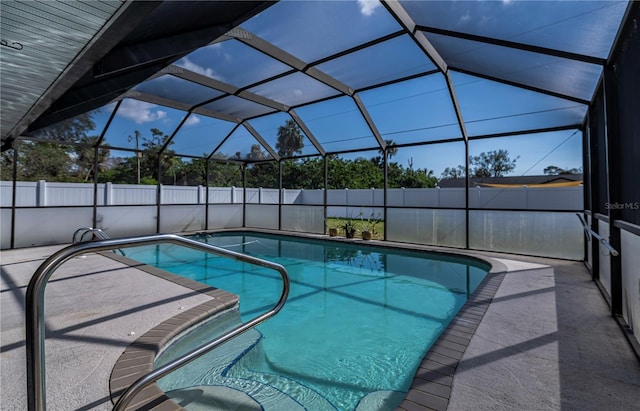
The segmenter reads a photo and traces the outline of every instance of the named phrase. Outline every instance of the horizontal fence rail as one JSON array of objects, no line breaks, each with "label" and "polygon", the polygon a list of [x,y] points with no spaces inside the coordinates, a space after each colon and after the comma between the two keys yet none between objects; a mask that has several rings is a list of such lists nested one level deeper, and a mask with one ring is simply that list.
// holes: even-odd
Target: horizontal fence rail
[{"label": "horizontal fence rail", "polygon": [[[296,189],[246,188],[246,194],[241,187],[209,187],[207,199],[206,186],[141,185],[104,183],[97,185],[97,206],[155,205],[159,201],[161,205],[188,204],[267,204],[324,205],[324,189]],[[469,189],[469,207],[493,209],[540,209],[573,211],[583,209],[583,187],[528,187],[498,188],[477,186]],[[94,206],[94,185],[85,183],[54,183],[41,180],[37,182],[17,182],[16,207],[25,207]],[[456,208],[465,207],[465,187],[439,188],[387,188],[388,207],[423,207]],[[326,198],[328,206],[360,206],[379,207],[384,206],[384,188],[372,189],[328,189]],[[0,185],[0,207],[11,207],[12,182],[2,181]]]}]

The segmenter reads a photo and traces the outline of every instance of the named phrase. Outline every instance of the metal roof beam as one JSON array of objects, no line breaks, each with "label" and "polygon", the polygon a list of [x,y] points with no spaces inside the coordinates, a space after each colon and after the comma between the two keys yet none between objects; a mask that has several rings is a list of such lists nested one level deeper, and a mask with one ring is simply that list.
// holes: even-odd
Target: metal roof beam
[{"label": "metal roof beam", "polygon": [[385,0],[380,2],[396,20],[411,36],[415,40],[417,44],[438,68],[445,74],[447,70],[447,64],[423,33],[419,32],[416,32],[416,24],[412,18],[397,0]]},{"label": "metal roof beam", "polygon": [[131,90],[122,95],[121,99],[129,98],[167,107],[183,111],[188,112],[190,108],[190,105],[173,100],[161,97],[148,94],[140,91]]},{"label": "metal roof beam", "polygon": [[243,43],[283,63],[288,65],[305,74],[347,95],[351,95],[355,92],[352,88],[324,73],[312,67],[305,62],[250,32],[239,27],[233,30],[243,34],[235,37]]},{"label": "metal roof beam", "polygon": [[345,94],[350,96],[354,94],[354,89],[332,77],[325,73],[314,67],[309,67],[302,72],[317,80]]},{"label": "metal roof beam", "polygon": [[459,126],[465,143],[468,143],[468,137],[465,124],[455,90],[455,88],[450,75],[448,71],[445,75],[446,82],[455,111]]},{"label": "metal roof beam", "polygon": [[416,25],[417,32],[424,32],[436,34],[473,41],[525,51],[554,56],[597,65],[603,65],[606,63],[605,59],[564,51],[521,43],[482,36],[458,32],[425,26]]},{"label": "metal roof beam", "polygon": [[497,133],[481,135],[469,137],[470,141],[486,139],[505,137],[525,135],[544,133],[558,131],[573,130],[577,129],[580,130],[582,126],[581,124],[574,124],[570,125],[532,129],[519,130],[506,132]]},{"label": "metal roof beam", "polygon": [[239,88],[229,84],[206,76],[175,65],[171,65],[166,68],[166,72],[180,78],[211,88],[221,91],[225,93],[234,95],[240,90]]},{"label": "metal roof beam", "polygon": [[201,107],[197,107],[199,108],[192,109],[192,113],[199,114],[210,117],[216,118],[218,119],[235,123],[241,123],[242,119],[212,110]]},{"label": "metal roof beam", "polygon": [[454,85],[449,73],[449,69],[448,65],[444,59],[426,37],[424,33],[416,30],[417,25],[413,19],[404,8],[397,0],[384,0],[382,3],[393,17],[401,24],[423,51],[443,74],[445,77],[451,100],[465,144],[469,142],[462,113],[455,91]]},{"label": "metal roof beam", "polygon": [[222,140],[214,149],[211,153],[207,158],[207,160],[209,160],[213,158],[213,157],[216,153],[226,142],[230,137],[241,125],[241,123],[237,123],[233,128]]},{"label": "metal roof beam", "polygon": [[286,105],[251,92],[244,90],[235,95],[237,96],[255,103],[269,107],[279,111],[288,111],[290,107]]},{"label": "metal roof beam", "polygon": [[[234,95],[250,101],[259,104],[281,111],[288,111],[289,106],[248,91],[209,77],[191,71],[178,66],[168,66],[166,71],[180,78],[211,88],[221,91],[230,95]],[[226,97],[220,96],[196,105],[195,108],[205,105],[211,102]]]},{"label": "metal roof beam", "polygon": [[431,70],[399,78],[368,86],[361,88],[356,90],[356,93],[360,93],[366,91],[376,89],[390,85],[400,83],[418,78],[425,77],[431,75],[440,73],[440,69],[433,69]]},{"label": "metal roof beam", "polygon": [[318,141],[313,134],[308,128],[304,122],[295,111],[294,109],[290,109],[288,113],[305,134],[314,146],[319,153],[324,157],[326,154],[326,152],[322,146]]},{"label": "metal roof beam", "polygon": [[353,53],[377,45],[407,34],[405,30],[399,30],[394,32],[358,45],[350,48],[339,51],[337,53],[324,57],[309,64],[311,66],[316,66],[324,63]]},{"label": "metal roof beam", "polygon": [[386,143],[374,123],[364,104],[360,98],[358,94],[354,94],[352,97],[365,121],[376,139],[380,147],[380,149],[384,151],[386,148]]},{"label": "metal roof beam", "polygon": [[162,155],[165,151],[173,142],[174,138],[179,131],[187,120],[189,116],[188,112],[182,119],[179,124],[174,130],[173,132],[158,153],[160,155]]},{"label": "metal roof beam", "polygon": [[637,16],[640,15],[640,1],[629,1],[620,25],[613,42],[607,60],[607,64],[611,64],[614,57],[619,53],[621,48],[624,47],[624,42],[620,41],[621,37],[626,33],[630,33],[637,21]]},{"label": "metal roof beam", "polygon": [[280,157],[278,154],[262,136],[250,125],[248,121],[243,121],[242,124],[253,136],[269,153],[276,161],[280,161]]},{"label": "metal roof beam", "polygon": [[236,27],[233,31],[229,32],[226,36],[237,40],[271,57],[300,71],[303,71],[307,64],[303,61],[270,43],[258,36],[240,27]]},{"label": "metal roof beam", "polygon": [[516,87],[563,99],[575,102],[582,104],[588,105],[591,103],[587,100],[555,92],[549,90],[527,85],[521,83],[508,80],[468,70],[455,67],[451,66],[450,69],[451,70],[481,78]]}]

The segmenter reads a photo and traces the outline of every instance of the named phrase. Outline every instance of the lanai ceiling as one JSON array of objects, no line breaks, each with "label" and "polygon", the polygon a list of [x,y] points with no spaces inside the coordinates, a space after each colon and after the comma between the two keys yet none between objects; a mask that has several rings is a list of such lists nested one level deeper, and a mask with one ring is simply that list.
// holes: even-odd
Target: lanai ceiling
[{"label": "lanai ceiling", "polygon": [[[57,140],[55,135],[40,130],[56,123],[90,111],[97,144],[119,150],[136,150],[134,133],[158,129],[172,138],[164,148],[182,156],[254,161],[384,148],[391,139],[398,146],[581,127],[630,2],[622,1],[293,1],[274,2],[47,2],[2,2],[2,137],[5,148],[16,138]],[[295,124],[303,132],[304,146],[299,152],[286,154],[277,148],[278,127]],[[19,42],[24,48],[10,47]]]}]

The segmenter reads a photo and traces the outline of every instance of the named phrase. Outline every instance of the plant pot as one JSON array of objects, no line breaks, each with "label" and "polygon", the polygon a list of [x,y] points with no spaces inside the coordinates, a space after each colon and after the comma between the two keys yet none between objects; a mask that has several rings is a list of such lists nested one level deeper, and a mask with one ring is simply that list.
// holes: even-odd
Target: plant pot
[{"label": "plant pot", "polygon": [[356,233],[356,229],[348,229],[350,230],[345,230],[345,234],[346,238],[354,238]]},{"label": "plant pot", "polygon": [[338,235],[338,229],[336,228],[329,228],[329,235],[332,237],[334,237]]},{"label": "plant pot", "polygon": [[370,231],[363,231],[362,234],[362,239],[365,240],[371,240],[372,238],[372,232]]}]

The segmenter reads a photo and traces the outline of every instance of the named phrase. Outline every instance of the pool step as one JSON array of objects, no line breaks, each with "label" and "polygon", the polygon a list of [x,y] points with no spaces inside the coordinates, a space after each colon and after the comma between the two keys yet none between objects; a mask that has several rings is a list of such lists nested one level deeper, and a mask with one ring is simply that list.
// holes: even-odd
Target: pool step
[{"label": "pool step", "polygon": [[[206,385],[219,385],[220,381],[224,372],[236,362],[247,352],[257,345],[262,337],[261,333],[253,329],[242,334],[183,367],[176,370],[159,381],[160,387],[166,391],[178,388]],[[185,337],[185,344],[190,347],[196,347],[200,345],[202,337],[196,334]],[[156,362],[156,367],[160,365],[167,361]],[[172,352],[171,359],[176,356]]]},{"label": "pool step", "polygon": [[306,411],[307,409],[285,393],[270,386],[253,381],[230,378],[224,378],[223,385],[208,385],[179,389],[167,393],[171,399],[189,411],[208,411],[213,410],[228,411]]},{"label": "pool step", "polygon": [[[296,402],[300,403],[303,409],[317,411],[336,411],[336,407],[332,404],[315,390],[292,379],[282,374],[278,374],[269,371],[266,357],[264,353],[262,344],[260,343],[247,352],[231,367],[225,372],[225,376],[253,382],[284,392],[294,397]],[[274,410],[287,410],[288,408],[279,407],[277,402],[273,402],[275,406]],[[271,409],[265,406],[265,410]]]},{"label": "pool step", "polygon": [[[335,407],[316,392],[290,379],[254,370],[254,364],[264,361],[261,342],[263,334],[253,329],[242,334],[195,361],[161,379],[159,384],[174,401],[190,411],[209,410],[253,410],[276,411],[284,410],[299,411],[311,410],[318,411],[335,411]],[[200,334],[206,333],[204,328],[184,338],[189,346],[197,346],[207,337]],[[223,328],[234,325],[238,319],[232,314]],[[296,400],[284,392],[295,394]]]},{"label": "pool step", "polygon": [[366,411],[370,410],[383,411],[394,411],[399,403],[405,398],[407,394],[406,392],[402,392],[387,390],[380,390],[369,393],[361,399],[355,411]]},{"label": "pool step", "polygon": [[[296,398],[292,397],[274,385],[253,379],[226,377],[220,377],[217,384],[188,387],[170,391],[166,393],[174,401],[189,411],[212,410],[227,410],[304,411],[308,410],[319,411],[336,411],[334,407],[314,391],[292,381],[284,381],[280,380],[278,385],[287,384],[290,392],[294,390]],[[253,375],[252,378],[260,378],[260,375]]]},{"label": "pool step", "polygon": [[245,393],[225,386],[198,386],[174,390],[167,393],[170,398],[182,407],[190,411],[204,411],[208,410],[231,411],[262,411],[263,409],[260,404]]},{"label": "pool step", "polygon": [[266,390],[265,392],[256,392],[252,394],[255,398],[259,400],[265,411],[274,410],[290,410],[295,408],[284,407],[277,396],[268,394],[270,390],[275,390],[293,400],[300,407],[295,409],[315,411],[336,411],[336,407],[314,390],[295,381],[282,376],[246,370],[242,373],[244,378],[238,379],[247,383],[251,383],[256,384]]},{"label": "pool step", "polygon": [[[281,410],[304,411],[305,407],[301,406],[298,402],[280,390],[262,382],[227,376],[227,371],[249,352],[253,351],[262,338],[262,334],[253,328],[188,365],[165,377],[165,381],[160,380],[160,386],[165,389],[168,396],[174,401],[189,411],[212,410],[257,410],[270,411]],[[170,390],[166,389],[171,386],[181,388]]]}]

